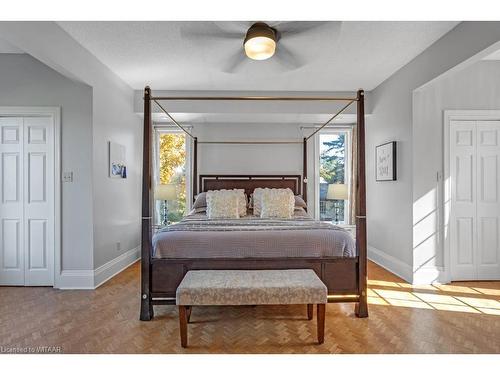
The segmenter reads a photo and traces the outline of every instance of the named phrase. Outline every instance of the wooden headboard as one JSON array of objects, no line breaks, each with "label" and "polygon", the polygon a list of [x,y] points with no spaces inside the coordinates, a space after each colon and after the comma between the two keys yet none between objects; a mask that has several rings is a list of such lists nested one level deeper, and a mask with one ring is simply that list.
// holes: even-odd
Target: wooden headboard
[{"label": "wooden headboard", "polygon": [[301,194],[301,175],[199,175],[199,192],[205,192],[209,190],[232,189],[245,189],[245,193],[249,195],[252,193],[255,188],[290,188],[296,196]]}]

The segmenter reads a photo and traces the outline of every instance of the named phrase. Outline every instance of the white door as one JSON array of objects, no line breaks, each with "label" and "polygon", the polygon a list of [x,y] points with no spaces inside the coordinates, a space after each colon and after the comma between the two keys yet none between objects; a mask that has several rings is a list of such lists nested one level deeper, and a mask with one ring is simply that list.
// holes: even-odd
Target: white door
[{"label": "white door", "polygon": [[480,121],[476,123],[477,145],[477,255],[476,259],[477,275],[477,279],[489,280],[496,279],[500,279],[500,180],[500,121]]},{"label": "white door", "polygon": [[0,149],[1,158],[0,169],[1,182],[0,233],[1,256],[0,261],[0,285],[24,285],[25,276],[24,263],[24,218],[23,189],[23,118],[0,118],[0,134],[1,138]]},{"label": "white door", "polygon": [[500,226],[499,182],[500,132],[500,121],[452,121],[450,128],[450,165],[451,199],[450,232],[450,246],[451,280],[481,280],[500,279],[500,248],[499,244]]},{"label": "white door", "polygon": [[1,137],[0,152],[2,160],[0,172],[2,187],[1,207],[0,254],[0,285],[53,285],[54,280],[54,119],[50,116],[45,117],[0,117]]}]

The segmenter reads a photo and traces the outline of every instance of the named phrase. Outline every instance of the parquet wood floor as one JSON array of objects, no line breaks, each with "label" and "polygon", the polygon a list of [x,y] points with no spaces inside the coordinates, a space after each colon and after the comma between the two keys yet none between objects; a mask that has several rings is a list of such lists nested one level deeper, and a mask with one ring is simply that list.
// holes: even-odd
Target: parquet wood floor
[{"label": "parquet wood floor", "polygon": [[500,282],[475,282],[453,283],[449,285],[413,287],[370,261],[369,266],[369,319],[359,319],[354,316],[352,304],[328,304],[326,314],[325,343],[317,346],[315,320],[307,321],[306,306],[209,307],[194,307],[189,328],[189,347],[183,350],[180,345],[177,310],[175,306],[157,306],[155,320],[148,322],[139,322],[139,262],[133,265],[96,290],[90,291],[65,291],[42,287],[0,287],[0,345],[3,349],[15,347],[57,346],[65,353],[500,353]]}]

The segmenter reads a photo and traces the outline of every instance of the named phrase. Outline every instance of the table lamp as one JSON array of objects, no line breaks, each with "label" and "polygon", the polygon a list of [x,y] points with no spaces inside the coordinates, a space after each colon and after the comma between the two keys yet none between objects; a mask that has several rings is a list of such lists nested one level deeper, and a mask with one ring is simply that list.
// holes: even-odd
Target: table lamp
[{"label": "table lamp", "polygon": [[156,185],[154,193],[155,199],[164,201],[163,211],[162,218],[162,225],[168,225],[168,200],[174,200],[177,198],[176,185],[174,184],[160,184]]},{"label": "table lamp", "polygon": [[339,222],[338,218],[339,214],[339,200],[347,200],[348,198],[348,186],[345,184],[329,184],[328,186],[327,197],[328,200],[334,200],[336,201],[334,206],[335,208],[335,223],[338,224]]}]

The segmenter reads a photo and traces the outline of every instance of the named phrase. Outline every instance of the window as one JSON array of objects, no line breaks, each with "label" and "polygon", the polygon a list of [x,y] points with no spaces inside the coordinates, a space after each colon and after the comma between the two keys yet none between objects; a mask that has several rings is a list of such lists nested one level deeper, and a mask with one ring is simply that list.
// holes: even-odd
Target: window
[{"label": "window", "polygon": [[319,158],[318,162],[319,176],[319,187],[318,191],[319,203],[319,219],[325,221],[335,221],[338,219],[339,223],[349,223],[348,206],[348,201],[327,199],[328,184],[349,184],[349,161],[348,150],[350,138],[350,131],[324,131],[319,134]]},{"label": "window", "polygon": [[163,202],[157,202],[156,208],[160,219],[164,211],[164,206],[166,203],[168,222],[178,222],[187,212],[189,208],[188,201],[188,194],[187,181],[189,181],[187,174],[188,158],[188,147],[186,147],[186,134],[176,131],[166,131],[162,130],[157,132],[157,156],[156,160],[157,170],[156,183],[161,184],[174,184],[176,187],[176,199],[171,201]]}]

